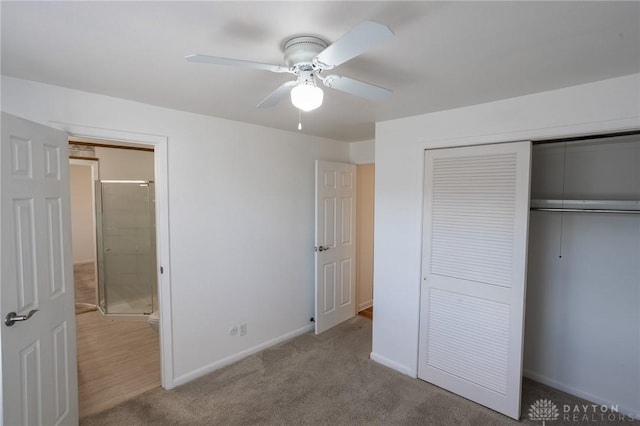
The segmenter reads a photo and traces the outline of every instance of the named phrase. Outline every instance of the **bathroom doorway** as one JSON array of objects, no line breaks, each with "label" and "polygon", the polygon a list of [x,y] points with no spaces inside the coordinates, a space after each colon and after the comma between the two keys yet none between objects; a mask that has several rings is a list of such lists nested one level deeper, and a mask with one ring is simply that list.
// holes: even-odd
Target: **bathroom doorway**
[{"label": "bathroom doorway", "polygon": [[81,418],[104,410],[146,391],[161,385],[160,344],[158,332],[158,292],[155,205],[154,150],[152,146],[135,144],[114,144],[109,142],[74,138],[70,138],[70,177],[72,208],[72,223],[78,362],[79,405]]}]

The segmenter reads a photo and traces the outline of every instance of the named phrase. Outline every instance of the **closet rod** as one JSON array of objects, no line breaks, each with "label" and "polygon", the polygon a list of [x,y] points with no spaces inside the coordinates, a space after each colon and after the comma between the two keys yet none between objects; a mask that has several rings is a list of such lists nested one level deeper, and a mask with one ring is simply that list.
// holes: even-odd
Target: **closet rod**
[{"label": "closet rod", "polygon": [[529,211],[535,211],[558,212],[573,212],[596,213],[606,213],[629,214],[640,214],[640,210],[626,210],[604,209],[586,209],[564,208],[542,208],[532,207]]},{"label": "closet rod", "polygon": [[611,212],[640,211],[640,200],[585,200],[557,199],[530,199],[530,208],[551,211],[588,211]]}]

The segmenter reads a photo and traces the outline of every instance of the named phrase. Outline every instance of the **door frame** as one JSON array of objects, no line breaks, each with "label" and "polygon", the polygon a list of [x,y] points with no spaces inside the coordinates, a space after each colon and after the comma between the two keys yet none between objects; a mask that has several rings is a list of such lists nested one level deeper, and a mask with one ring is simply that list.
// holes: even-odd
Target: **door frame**
[{"label": "door frame", "polygon": [[165,389],[171,389],[175,387],[173,364],[173,345],[171,307],[171,290],[170,247],[168,193],[168,136],[148,134],[112,129],[99,128],[55,121],[49,121],[46,125],[65,131],[72,137],[91,139],[123,145],[132,144],[145,144],[154,146],[154,166],[156,201],[156,246],[158,274],[158,307],[160,311],[160,327],[159,332],[161,372],[161,386]]},{"label": "door frame", "polygon": [[[70,158],[68,164],[77,166],[90,167],[91,177],[91,191],[92,213],[92,240],[94,271],[94,276],[97,277],[97,259],[96,236],[95,231],[97,222],[95,208],[95,187],[94,183],[99,177],[99,166],[98,161],[86,159]],[[99,304],[99,299],[97,290],[96,289],[95,302],[97,307]],[[72,219],[70,223],[74,223]]]}]

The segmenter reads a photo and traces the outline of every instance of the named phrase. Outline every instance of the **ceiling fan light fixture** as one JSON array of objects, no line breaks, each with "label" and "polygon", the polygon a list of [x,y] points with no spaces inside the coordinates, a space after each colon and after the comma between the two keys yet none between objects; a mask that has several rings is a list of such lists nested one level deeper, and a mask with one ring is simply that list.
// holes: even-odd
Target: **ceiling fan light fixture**
[{"label": "ceiling fan light fixture", "polygon": [[313,83],[309,82],[304,82],[292,88],[290,93],[291,97],[291,101],[294,106],[299,109],[306,112],[311,111],[321,106],[323,101],[323,91]]}]

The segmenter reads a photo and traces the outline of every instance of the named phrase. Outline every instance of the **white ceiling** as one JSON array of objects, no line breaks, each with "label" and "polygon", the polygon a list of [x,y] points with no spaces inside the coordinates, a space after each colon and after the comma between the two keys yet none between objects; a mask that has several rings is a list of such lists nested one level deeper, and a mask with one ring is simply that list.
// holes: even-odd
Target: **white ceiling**
[{"label": "white ceiling", "polygon": [[374,122],[447,109],[600,80],[640,72],[640,2],[305,2],[1,2],[1,68],[2,74],[183,110],[293,131],[297,128],[298,112],[287,99],[272,109],[256,109],[255,104],[292,75],[185,62],[184,56],[193,52],[282,65],[281,42],[295,34],[313,34],[332,42],[365,19],[387,24],[396,35],[391,41],[336,68],[335,72],[394,90],[392,98],[379,104],[326,88],[323,107],[303,115],[303,132],[349,142],[374,138]]}]

